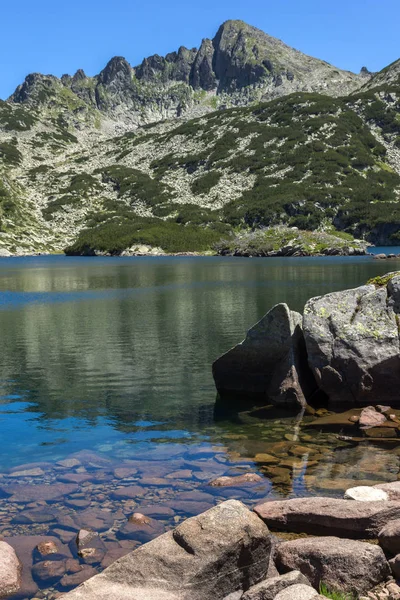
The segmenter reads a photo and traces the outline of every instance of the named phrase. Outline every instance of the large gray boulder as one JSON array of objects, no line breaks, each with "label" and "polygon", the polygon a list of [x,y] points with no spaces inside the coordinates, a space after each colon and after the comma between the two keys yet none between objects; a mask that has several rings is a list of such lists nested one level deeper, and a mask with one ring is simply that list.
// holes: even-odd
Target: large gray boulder
[{"label": "large gray boulder", "polygon": [[266,502],[255,507],[255,511],[270,528],[315,535],[328,535],[349,538],[376,538],[378,534],[389,521],[400,518],[400,502],[370,502],[320,497],[298,498],[286,500]]},{"label": "large gray boulder", "polygon": [[219,505],[198,516],[187,520],[172,531],[166,533],[115,562],[102,573],[94,577],[64,597],[70,600],[160,600],[220,600],[231,593],[241,589],[245,590],[265,578],[268,569],[271,549],[271,542],[268,528],[257,516],[236,500],[230,500]]},{"label": "large gray boulder", "polygon": [[400,277],[394,277],[388,285],[376,289],[374,285],[366,285],[358,288],[333,293],[320,297],[309,299],[304,310],[303,326],[309,364],[319,386],[328,396],[333,404],[354,403],[361,405],[384,403],[391,405],[400,404],[400,362],[398,317],[400,302]]},{"label": "large gray boulder", "polygon": [[379,546],[368,543],[334,537],[300,539],[284,542],[278,546],[276,556],[276,564],[281,572],[296,569],[305,575],[315,589],[319,589],[322,582],[328,589],[341,592],[360,594],[367,592],[385,580],[391,572],[383,552]]},{"label": "large gray boulder", "polygon": [[308,366],[301,323],[302,319],[300,314],[289,310],[287,304],[279,304],[274,307],[255,325],[247,332],[246,339],[215,361],[212,369],[216,386],[223,403],[232,401],[232,398],[249,397],[257,398],[263,403],[269,401],[275,404],[300,407],[306,405],[306,399],[315,389],[315,382]]},{"label": "large gray boulder", "polygon": [[0,598],[4,598],[18,592],[21,586],[21,576],[22,566],[14,550],[10,545],[3,541],[0,541]]}]

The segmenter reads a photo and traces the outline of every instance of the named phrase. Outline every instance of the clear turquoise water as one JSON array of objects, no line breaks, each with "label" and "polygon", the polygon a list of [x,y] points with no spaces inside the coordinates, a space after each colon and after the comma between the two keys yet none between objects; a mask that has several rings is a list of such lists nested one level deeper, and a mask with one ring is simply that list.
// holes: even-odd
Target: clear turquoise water
[{"label": "clear turquoise water", "polygon": [[101,258],[31,257],[0,260],[0,323],[1,341],[0,364],[0,469],[27,462],[61,458],[83,448],[113,448],[116,443],[130,451],[151,443],[195,443],[210,439],[210,427],[214,443],[226,432],[226,425],[213,423],[215,394],[210,365],[220,354],[242,339],[246,330],[277,302],[287,302],[294,310],[301,310],[309,297],[362,284],[371,277],[400,267],[400,260],[378,262],[369,257],[272,259],[212,258],[175,257],[167,258]]}]

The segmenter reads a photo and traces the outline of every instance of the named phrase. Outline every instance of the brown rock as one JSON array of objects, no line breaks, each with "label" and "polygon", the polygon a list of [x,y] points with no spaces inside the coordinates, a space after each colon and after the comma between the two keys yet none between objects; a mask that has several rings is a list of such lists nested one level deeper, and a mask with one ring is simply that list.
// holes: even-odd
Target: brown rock
[{"label": "brown rock", "polygon": [[14,471],[8,474],[7,477],[12,478],[33,477],[41,477],[45,474],[43,470],[39,467],[35,467],[37,468],[28,469],[24,470]]},{"label": "brown rock", "polygon": [[389,560],[389,564],[393,575],[398,581],[400,578],[400,553],[393,558],[394,559]]},{"label": "brown rock", "polygon": [[276,551],[276,563],[280,571],[298,570],[306,576],[315,589],[319,589],[322,582],[330,589],[336,591],[357,594],[362,594],[367,592],[387,578],[390,571],[389,566],[382,551],[379,546],[357,541],[332,537],[323,537],[321,538],[299,539],[279,544]]},{"label": "brown rock", "polygon": [[14,550],[10,545],[3,541],[0,541],[0,598],[3,598],[19,591],[21,584],[21,576],[22,566]]},{"label": "brown rock", "polygon": [[32,573],[35,580],[42,584],[49,585],[57,581],[65,574],[66,568],[66,560],[57,561],[59,560],[45,560],[47,561],[42,561],[35,564],[32,569]]},{"label": "brown rock", "polygon": [[400,519],[396,519],[388,522],[386,524],[379,533],[378,537],[379,543],[384,549],[393,555],[396,555],[400,553]]},{"label": "brown rock", "polygon": [[129,478],[137,474],[138,470],[134,467],[119,467],[113,470],[114,476],[118,479],[122,479]]},{"label": "brown rock", "polygon": [[59,467],[60,466],[64,468],[73,468],[81,466],[81,462],[75,458],[66,458],[68,459],[61,460],[56,463]]},{"label": "brown rock", "polygon": [[141,486],[136,485],[132,486],[129,486],[116,489],[112,493],[112,498],[117,500],[122,499],[131,499],[136,500],[134,499],[140,498],[146,495],[147,489]]},{"label": "brown rock", "polygon": [[361,502],[357,501],[331,498],[315,497],[316,498],[297,498],[288,500],[267,502],[256,506],[254,510],[264,521],[269,527],[294,532],[308,533],[314,535],[332,535],[347,538],[375,538],[387,522],[400,517],[400,503],[392,502]]},{"label": "brown rock", "polygon": [[11,495],[10,502],[27,503],[40,500],[49,501],[53,501],[64,498],[66,496],[77,491],[78,487],[72,484],[54,483],[56,484],[17,485],[0,486],[1,491],[6,494]]},{"label": "brown rock", "polygon": [[213,487],[240,487],[244,485],[252,484],[262,482],[264,481],[264,478],[259,475],[255,473],[246,473],[246,474],[235,476],[223,476],[216,479],[210,482],[209,485]]},{"label": "brown rock", "polygon": [[254,457],[254,461],[258,463],[267,464],[278,464],[280,460],[276,457],[270,454],[266,453],[259,453]]},{"label": "brown rock", "polygon": [[58,546],[54,541],[50,540],[48,541],[44,541],[39,544],[36,546],[36,550],[40,557],[44,557],[49,555],[52,554],[58,554],[59,550]]},{"label": "brown rock", "polygon": [[[94,530],[100,532],[106,531],[113,525],[114,521],[118,516],[117,514],[108,511],[95,508],[90,508],[76,514],[75,519],[76,523],[80,528]],[[119,518],[123,518],[123,514],[122,516]]]},{"label": "brown rock", "polygon": [[50,541],[56,543],[63,556],[71,557],[70,549],[66,546],[63,546],[57,538],[50,536],[32,536],[18,535],[6,539],[6,542],[13,547],[22,565],[21,586],[19,593],[22,598],[33,598],[37,592],[38,586],[32,576],[32,571],[34,551],[37,546],[44,541],[48,542]]},{"label": "brown rock", "polygon": [[156,520],[139,513],[134,513],[129,519],[127,523],[117,532],[117,537],[120,539],[130,539],[139,541],[145,543],[164,533],[164,526]]}]

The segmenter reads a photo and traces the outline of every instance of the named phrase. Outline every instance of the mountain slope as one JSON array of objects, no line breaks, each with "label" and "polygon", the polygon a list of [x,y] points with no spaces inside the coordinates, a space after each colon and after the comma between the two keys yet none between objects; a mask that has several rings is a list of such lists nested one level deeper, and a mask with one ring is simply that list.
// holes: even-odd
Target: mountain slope
[{"label": "mountain slope", "polygon": [[277,225],[330,232],[337,230],[378,243],[398,243],[400,239],[400,90],[392,66],[369,79],[370,75],[356,76],[306,56],[242,22],[225,22],[213,40],[204,40],[199,51],[183,49],[164,57],[146,58],[141,65],[132,69],[123,58],[114,58],[96,78],[88,78],[81,70],[73,77],[29,76],[8,102],[0,102],[0,247],[16,252],[39,251],[59,251],[68,246],[70,253],[122,252],[138,243],[171,251],[207,250],[222,238],[229,238],[234,232]]}]

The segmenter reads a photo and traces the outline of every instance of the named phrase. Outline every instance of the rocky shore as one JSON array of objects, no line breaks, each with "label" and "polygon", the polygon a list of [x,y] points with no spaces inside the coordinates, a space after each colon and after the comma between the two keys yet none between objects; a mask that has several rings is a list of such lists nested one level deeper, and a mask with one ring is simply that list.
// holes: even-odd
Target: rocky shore
[{"label": "rocky shore", "polygon": [[[68,600],[218,600],[309,600],[317,598],[400,600],[400,588],[395,581],[400,575],[400,482],[379,487],[364,487],[346,491],[345,499],[313,498],[261,502],[252,512],[237,500],[228,500],[197,516],[188,519],[173,529],[116,560],[99,575],[89,566],[85,576],[94,575],[73,591],[62,595]],[[34,569],[36,576],[56,579],[67,563],[75,573],[76,584],[82,578],[78,563],[68,548],[49,538],[32,546],[31,550],[36,558]],[[18,592],[21,586],[21,563],[17,552],[5,540],[0,545],[0,598]],[[73,540],[79,556],[92,557],[101,551],[101,542],[95,532],[81,529]],[[132,522],[144,530],[152,528],[151,519],[137,512]],[[279,531],[302,534],[285,541]]]}]

